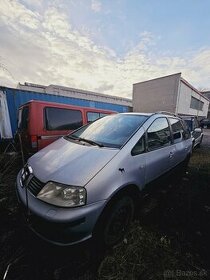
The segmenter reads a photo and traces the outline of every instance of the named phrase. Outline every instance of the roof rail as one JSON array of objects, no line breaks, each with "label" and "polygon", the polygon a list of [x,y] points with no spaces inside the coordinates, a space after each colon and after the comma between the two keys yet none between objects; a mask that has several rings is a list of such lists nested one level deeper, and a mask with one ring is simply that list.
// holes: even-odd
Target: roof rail
[{"label": "roof rail", "polygon": [[154,113],[157,114],[164,114],[173,116],[177,117],[177,114],[165,111],[158,111]]}]

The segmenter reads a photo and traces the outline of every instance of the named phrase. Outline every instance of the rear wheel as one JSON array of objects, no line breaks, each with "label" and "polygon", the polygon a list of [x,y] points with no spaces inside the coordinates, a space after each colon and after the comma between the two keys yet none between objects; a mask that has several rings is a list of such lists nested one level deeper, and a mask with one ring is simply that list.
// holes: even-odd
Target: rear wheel
[{"label": "rear wheel", "polygon": [[103,245],[107,247],[113,246],[114,245],[118,243],[124,236],[134,216],[134,207],[135,209],[133,198],[128,195],[127,195],[120,198],[114,200],[105,210],[100,219],[97,228],[96,232],[96,236],[99,242]]}]

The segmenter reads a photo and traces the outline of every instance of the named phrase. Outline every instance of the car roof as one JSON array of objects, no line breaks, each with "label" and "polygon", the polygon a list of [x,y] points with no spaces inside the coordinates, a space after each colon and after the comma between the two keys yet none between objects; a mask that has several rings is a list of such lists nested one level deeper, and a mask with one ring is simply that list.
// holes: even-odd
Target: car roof
[{"label": "car roof", "polygon": [[186,119],[190,119],[197,118],[197,116],[183,115],[185,116],[181,116],[181,118]]},{"label": "car roof", "polygon": [[154,114],[152,113],[146,113],[132,112],[123,112],[125,113],[121,113],[119,114],[128,115],[135,115],[144,116],[148,116],[148,117]]},{"label": "car roof", "polygon": [[180,119],[180,116],[178,116],[172,113],[168,112],[162,112],[148,113],[132,112],[124,112],[126,113],[121,113],[119,114],[130,115],[134,115],[145,116],[150,117],[155,115],[160,116],[161,116],[176,118]]}]

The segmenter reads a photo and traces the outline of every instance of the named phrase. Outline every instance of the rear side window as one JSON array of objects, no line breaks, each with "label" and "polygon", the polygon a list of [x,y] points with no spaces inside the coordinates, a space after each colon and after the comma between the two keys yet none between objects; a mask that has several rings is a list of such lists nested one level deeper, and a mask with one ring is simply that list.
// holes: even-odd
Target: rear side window
[{"label": "rear side window", "polygon": [[171,137],[170,130],[168,122],[166,118],[158,118],[153,122],[147,131],[147,139],[148,151],[152,151],[166,146],[170,145],[171,141]]},{"label": "rear side window", "polygon": [[21,130],[27,130],[28,126],[29,112],[29,108],[30,107],[26,106],[24,107],[19,110],[18,119],[18,129]]},{"label": "rear side window", "polygon": [[47,130],[74,130],[78,128],[83,125],[82,119],[82,115],[81,111],[77,110],[68,109],[56,108],[52,107],[49,107],[45,108],[45,125]]},{"label": "rear side window", "polygon": [[169,118],[169,119],[171,126],[173,135],[174,143],[176,143],[181,142],[184,137],[183,138],[184,134],[184,128],[180,120],[175,118]]}]

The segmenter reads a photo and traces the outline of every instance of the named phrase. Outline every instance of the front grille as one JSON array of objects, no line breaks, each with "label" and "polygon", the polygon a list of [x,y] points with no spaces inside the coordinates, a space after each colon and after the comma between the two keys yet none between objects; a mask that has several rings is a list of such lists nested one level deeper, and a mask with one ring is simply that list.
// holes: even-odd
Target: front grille
[{"label": "front grille", "polygon": [[41,189],[43,188],[44,184],[45,183],[43,183],[38,179],[37,179],[34,175],[28,184],[28,186],[27,187],[30,192],[35,196],[37,196]]}]

